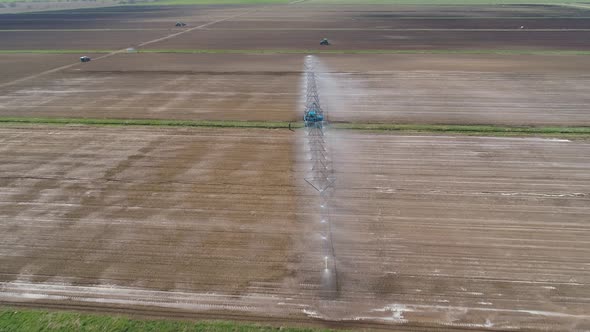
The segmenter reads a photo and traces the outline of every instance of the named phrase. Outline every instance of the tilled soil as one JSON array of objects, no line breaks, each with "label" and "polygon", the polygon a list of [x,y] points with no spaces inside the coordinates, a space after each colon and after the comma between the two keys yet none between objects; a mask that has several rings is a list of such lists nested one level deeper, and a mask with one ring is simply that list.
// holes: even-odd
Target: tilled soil
[{"label": "tilled soil", "polygon": [[[459,6],[398,6],[354,5],[328,6],[302,3],[294,5],[242,6],[222,6],[116,7],[15,15],[0,15],[0,49],[103,49],[132,47],[140,43],[168,33],[182,31],[173,25],[178,21],[187,23],[187,29],[247,11],[247,13],[177,37],[147,46],[147,48],[178,49],[314,49],[319,47],[319,40],[326,36],[332,41],[331,50],[354,49],[511,49],[588,49],[587,40],[590,32],[590,9],[560,6],[479,6],[466,8]],[[52,31],[46,29],[131,29],[134,31]],[[21,31],[30,29],[37,31]]]},{"label": "tilled soil", "polygon": [[17,15],[0,15],[0,30],[11,29],[91,29],[95,28],[134,29],[174,28],[174,23],[181,20],[190,27],[206,22],[232,12],[240,11],[244,8],[257,8],[246,16],[234,18],[230,21],[216,24],[215,28],[294,28],[350,28],[354,29],[373,28],[494,28],[518,28],[524,24],[528,28],[589,28],[590,12],[582,8],[562,6],[528,6],[524,5],[492,6],[474,6],[467,9],[462,6],[357,5],[317,5],[309,6],[309,2],[286,7],[279,5],[252,6],[228,5],[172,6],[124,6],[51,12],[25,13]]},{"label": "tilled soil", "polygon": [[[523,125],[590,125],[590,116],[586,107],[590,102],[589,76],[579,69],[590,65],[589,58],[580,56],[477,55],[317,55],[321,99],[332,122],[362,122]],[[78,65],[67,70],[0,88],[0,116],[119,118],[210,120],[300,121],[301,116],[298,111],[302,97],[303,55],[275,54],[248,55],[238,54],[120,54],[109,58]],[[24,62],[21,66],[24,76],[30,68]]]},{"label": "tilled soil", "polygon": [[123,54],[112,57],[113,61],[106,59],[77,66],[67,71],[41,77],[35,80],[8,87],[0,98],[3,102],[0,113],[17,116],[42,116],[180,119],[245,120],[300,120],[296,110],[299,104],[302,63],[302,56],[227,55]]},{"label": "tilled soil", "polygon": [[95,54],[89,53],[91,54],[0,54],[0,67],[2,71],[2,75],[0,77],[0,84],[10,82],[16,80],[48,70],[70,64],[79,60],[79,56],[86,56],[95,57]]},{"label": "tilled soil", "polygon": [[573,50],[586,50],[590,49],[586,41],[590,36],[590,31],[573,30],[569,31],[542,31],[524,30],[502,31],[445,31],[437,30],[423,31],[333,30],[328,32],[320,30],[220,30],[214,29],[193,31],[179,37],[150,45],[149,49],[223,49],[231,45],[231,49],[295,49],[300,50],[320,48],[319,41],[326,36],[332,44],[325,48],[331,50],[364,50],[368,49],[405,50],[429,50],[440,49],[467,50],[490,49]]},{"label": "tilled soil", "polygon": [[[585,238],[589,230],[584,222],[590,213],[590,179],[585,172],[590,160],[578,152],[590,147],[586,144],[559,140],[495,138],[411,137],[343,132],[331,132],[329,140],[336,180],[331,200],[332,237],[338,268],[339,289],[342,295],[353,294],[357,298],[387,299],[391,303],[376,311],[397,322],[429,320],[471,327],[507,328],[513,326],[537,328],[585,329],[589,322],[586,285],[590,279],[583,262],[590,249]],[[553,309],[562,312],[549,318]]]},{"label": "tilled soil", "polygon": [[[5,303],[40,306],[72,306],[95,310],[119,310],[167,316],[194,317],[205,314],[245,319],[346,324],[395,324],[400,327],[519,328],[587,329],[590,325],[585,257],[589,256],[587,219],[590,213],[589,143],[563,140],[426,136],[397,136],[344,131],[330,132],[328,146],[336,180],[324,208],[320,207],[319,194],[303,180],[310,172],[303,131],[126,128],[37,126],[0,129],[4,159],[1,160],[1,201],[0,300]],[[336,268],[334,293],[323,290],[324,266],[320,212],[327,208]]]},{"label": "tilled soil", "polygon": [[334,56],[318,56],[321,71],[320,82],[322,99],[328,110],[330,121],[445,124],[546,125],[580,126],[590,124],[586,106],[590,102],[587,82],[590,76],[579,68],[585,67],[579,61],[585,62],[585,58],[557,57],[552,59],[538,56],[449,56],[365,57],[350,57],[346,63]]},{"label": "tilled soil", "polygon": [[[323,198],[306,182],[312,167],[304,131],[263,130],[61,126],[3,126],[0,131],[0,302],[5,304],[189,318],[213,317],[302,324],[411,330],[478,329],[589,330],[588,220],[590,216],[590,143],[583,141],[435,136],[405,136],[330,130],[326,146],[336,181]],[[307,3],[290,6],[123,7],[0,17],[0,29],[136,29],[131,31],[2,31],[2,49],[71,48],[124,48],[181,31],[168,26],[182,19],[192,27],[230,17],[234,18],[151,44],[148,48],[318,48],[319,38],[328,37],[335,43],[330,49],[476,48],[585,49],[586,31],[529,31],[533,29],[587,29],[588,10],[562,6],[482,6],[465,11],[462,7],[366,6],[318,6]],[[299,121],[301,117],[303,54],[119,54],[76,66],[78,54],[60,55],[1,55],[0,116]],[[317,55],[321,99],[330,121],[527,125],[589,125],[587,59],[579,56],[461,55]],[[523,31],[406,31],[402,29],[511,29],[525,24]]]},{"label": "tilled soil", "polygon": [[3,41],[0,45],[0,50],[99,50],[113,50],[133,47],[143,42],[166,36],[174,32],[166,30],[132,31],[51,31],[0,31],[0,39]]},{"label": "tilled soil", "polygon": [[3,129],[3,155],[12,157],[2,160],[2,200],[1,207],[3,234],[2,281],[27,280],[33,282],[61,281],[73,285],[107,284],[163,290],[240,293],[256,282],[281,282],[295,272],[287,265],[297,262],[297,252],[293,248],[300,239],[294,234],[299,227],[295,215],[294,189],[290,169],[293,159],[289,132],[213,130],[170,130],[106,128],[46,128]]},{"label": "tilled soil", "polygon": [[0,30],[57,29],[167,29],[183,30],[174,26],[176,22],[181,21],[187,24],[186,28],[192,27],[218,19],[232,13],[244,10],[245,6],[233,5],[210,5],[188,6],[153,6],[144,5],[140,6],[121,6],[101,8],[69,10],[48,12],[25,13],[17,15],[0,15]]},{"label": "tilled soil", "polygon": [[[267,6],[242,16],[210,26],[205,30],[194,31],[179,37],[151,45],[148,48],[179,49],[317,49],[321,38],[328,37],[333,44],[326,49],[337,50],[378,49],[419,49],[423,50],[440,49],[587,49],[588,45],[584,42],[590,33],[584,30],[590,28],[590,11],[580,8],[556,6],[480,6],[467,8],[458,6],[430,7],[426,6],[341,6],[309,5],[304,3],[291,6],[286,10],[280,6]],[[471,31],[457,30],[452,29],[466,29]],[[493,31],[506,29],[510,31]]]}]

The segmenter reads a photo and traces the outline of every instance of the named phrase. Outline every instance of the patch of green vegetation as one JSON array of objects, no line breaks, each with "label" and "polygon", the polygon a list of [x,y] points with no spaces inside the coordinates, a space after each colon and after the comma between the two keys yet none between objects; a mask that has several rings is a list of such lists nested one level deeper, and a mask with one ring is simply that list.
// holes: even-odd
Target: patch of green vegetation
[{"label": "patch of green vegetation", "polygon": [[396,4],[405,5],[508,5],[521,4],[544,5],[559,5],[580,3],[580,0],[308,0],[309,3],[314,4],[377,4],[398,5]]},{"label": "patch of green vegetation", "polygon": [[[257,4],[288,3],[290,0],[157,0],[153,1],[137,0],[121,0],[128,4],[143,5],[153,6],[158,5],[238,5]],[[40,0],[0,0],[0,3],[21,2],[40,2]],[[67,0],[44,0],[41,2],[64,2]],[[76,1],[87,1],[85,0],[73,0]]]},{"label": "patch of green vegetation", "polygon": [[[0,0],[0,3],[17,3],[15,2],[22,3],[37,3],[60,2],[64,2],[64,0]],[[103,3],[106,1],[104,0],[70,0],[70,2],[80,2],[85,1],[97,3]]]},{"label": "patch of green vegetation", "polygon": [[210,5],[217,4],[215,5],[234,4],[285,4],[289,2],[289,0],[157,0],[153,2],[137,2],[137,4],[142,5]]},{"label": "patch of green vegetation", "polygon": [[537,136],[556,137],[579,138],[590,138],[590,127],[543,127],[521,126],[516,127],[512,126],[482,125],[440,125],[436,124],[432,125],[424,124],[394,124],[378,123],[374,124],[352,123],[336,123],[331,125],[332,128],[341,129],[379,131],[420,132],[418,133],[442,133],[472,135],[483,136]]},{"label": "patch of green vegetation", "polygon": [[230,49],[140,49],[138,53],[172,53],[195,54],[486,54],[509,55],[590,55],[590,50],[512,50],[490,49],[468,50],[380,50],[376,49],[372,50],[345,50],[323,49]]},{"label": "patch of green vegetation", "polygon": [[[171,120],[149,119],[102,119],[80,118],[38,118],[16,117],[0,117],[0,124],[37,124],[70,125],[94,125],[117,126],[157,126],[180,127],[215,127],[238,128],[266,128],[270,129],[279,128],[289,128],[289,122],[283,121],[266,122],[262,121],[234,121],[194,120]],[[295,128],[302,127],[302,123],[292,123],[290,128]]]},{"label": "patch of green vegetation", "polygon": [[[309,4],[354,4],[363,5],[367,4],[386,5],[524,5],[572,5],[581,8],[586,8],[586,4],[578,0],[303,0],[302,3]],[[120,3],[130,5],[218,5],[237,4],[243,5],[252,4],[286,4],[292,2],[296,2],[296,0],[152,0],[121,0]],[[64,0],[0,0],[0,3],[29,2],[58,2]],[[76,0],[79,1],[87,1],[85,0]]]},{"label": "patch of green vegetation", "polygon": [[2,308],[0,312],[0,331],[36,332],[41,331],[47,332],[58,331],[72,331],[87,332],[110,331],[142,332],[146,331],[171,332],[183,331],[224,332],[270,332],[274,331],[297,332],[327,332],[332,330],[303,328],[283,328],[224,321],[200,321],[196,322],[163,320],[139,320],[116,315],[111,316],[68,312],[50,312],[38,310]]},{"label": "patch of green vegetation", "polygon": [[[400,124],[378,123],[331,123],[330,128],[338,130],[357,130],[402,132],[409,133],[441,133],[486,136],[534,136],[580,138],[590,138],[590,127],[557,127],[509,126],[487,125],[455,125],[425,124]],[[290,128],[294,129],[303,127],[304,123],[298,122],[276,121],[246,121],[204,120],[171,120],[149,119],[100,119],[78,118],[38,118],[16,117],[0,117],[0,125],[36,124],[51,125],[83,125],[106,126],[145,126],[178,127],[249,128],[284,129]]]},{"label": "patch of green vegetation", "polygon": [[28,53],[37,54],[91,54],[108,53],[115,52],[112,50],[0,50],[0,54],[24,54]]},{"label": "patch of green vegetation", "polygon": [[[508,49],[504,50],[498,49],[451,50],[381,50],[377,49],[371,50],[345,50],[323,49],[140,49],[135,53],[167,53],[190,54],[471,54],[475,55],[480,54],[511,55],[576,55],[585,56],[590,55],[590,50],[520,50]],[[25,54],[29,53],[34,54],[98,54],[115,52],[117,50],[48,50],[0,50],[0,54]]]},{"label": "patch of green vegetation", "polygon": [[160,29],[154,28],[156,29],[148,28],[140,28],[136,29],[132,28],[97,28],[93,29],[0,29],[0,32],[106,32],[111,31],[115,32],[120,31],[169,31],[169,29],[165,29],[161,28]]}]

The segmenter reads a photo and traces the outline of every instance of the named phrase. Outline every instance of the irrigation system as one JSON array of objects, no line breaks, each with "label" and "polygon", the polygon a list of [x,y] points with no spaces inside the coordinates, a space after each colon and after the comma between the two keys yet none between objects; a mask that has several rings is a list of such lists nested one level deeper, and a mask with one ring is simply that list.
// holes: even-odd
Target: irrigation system
[{"label": "irrigation system", "polygon": [[304,180],[319,192],[320,226],[320,233],[322,244],[323,266],[321,279],[322,283],[322,297],[332,299],[337,297],[339,287],[338,283],[336,263],[332,239],[332,230],[330,198],[333,193],[335,178],[327,134],[328,126],[328,118],[326,109],[321,106],[316,70],[316,62],[313,56],[308,55],[305,60],[305,108],[304,113],[305,131],[311,166],[310,170]]}]

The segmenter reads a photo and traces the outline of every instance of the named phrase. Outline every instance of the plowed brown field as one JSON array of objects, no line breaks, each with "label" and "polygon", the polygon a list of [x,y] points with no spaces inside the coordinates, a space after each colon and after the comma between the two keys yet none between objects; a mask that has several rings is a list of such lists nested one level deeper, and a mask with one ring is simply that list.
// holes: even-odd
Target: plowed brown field
[{"label": "plowed brown field", "polygon": [[[364,122],[527,125],[590,125],[590,114],[586,107],[590,102],[590,75],[579,69],[590,66],[590,57],[575,56],[479,55],[318,55],[322,95],[332,121]],[[170,119],[288,121],[298,121],[301,117],[298,111],[302,85],[303,55],[183,54],[120,54],[106,59],[74,67],[0,89],[0,116],[11,116]]]},{"label": "plowed brown field", "polygon": [[[323,199],[306,181],[312,167],[304,131],[108,126],[20,126],[4,124],[0,130],[0,303],[5,304],[186,318],[213,317],[323,326],[440,331],[446,329],[590,330],[590,277],[588,270],[590,219],[590,142],[534,138],[501,138],[399,135],[329,130],[325,146],[336,180]],[[119,50],[144,44],[144,49],[318,49],[319,38],[327,37],[334,43],[324,50],[353,49],[425,50],[504,49],[535,50],[586,50],[590,16],[589,10],[564,6],[327,6],[304,2],[292,5],[252,6],[124,7],[0,16],[0,50],[74,48]],[[90,63],[78,64],[79,54],[0,54],[0,116],[147,119],[301,121],[305,54],[212,54],[126,53],[122,51],[96,55]],[[320,96],[330,121],[358,122],[590,126],[590,56],[554,55],[428,54],[316,54]],[[185,29],[174,28],[176,21],[189,23]]]},{"label": "plowed brown field", "polygon": [[322,296],[323,257],[317,193],[303,181],[309,167],[301,146],[302,132],[260,130],[174,129],[163,130],[78,127],[23,127],[0,129],[3,155],[12,157],[1,160],[0,302],[45,306],[66,305],[95,310],[121,310],[167,315],[211,314],[265,320],[325,320],[360,326],[359,320],[368,324],[395,324],[402,328],[415,326],[556,328],[587,329],[590,325],[587,309],[589,277],[585,267],[589,228],[583,221],[590,217],[590,145],[585,142],[536,139],[421,137],[332,132],[330,144],[336,179],[328,204],[336,266],[334,295]]}]

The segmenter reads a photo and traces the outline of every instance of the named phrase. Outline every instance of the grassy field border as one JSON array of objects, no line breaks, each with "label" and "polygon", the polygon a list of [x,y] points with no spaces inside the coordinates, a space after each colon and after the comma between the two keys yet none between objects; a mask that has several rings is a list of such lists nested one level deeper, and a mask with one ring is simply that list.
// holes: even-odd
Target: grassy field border
[{"label": "grassy field border", "polygon": [[[276,121],[272,122],[258,121],[231,121],[221,120],[217,121],[213,120],[172,120],[150,119],[108,119],[86,118],[38,118],[16,117],[0,117],[0,124],[37,124],[60,125],[84,125],[107,126],[148,126],[171,127],[210,127],[233,128],[264,128],[268,129],[289,128],[289,121]],[[301,123],[292,123],[290,128],[298,128],[304,125]]]},{"label": "grassy field border", "polygon": [[[590,139],[590,126],[585,127],[531,126],[468,125],[418,124],[361,123],[332,123],[329,128],[339,130],[357,130],[408,133],[430,133],[487,136],[536,136],[562,138],[571,138]],[[114,126],[143,126],[166,127],[194,127],[227,128],[292,129],[301,128],[305,125],[301,122],[275,121],[251,121],[199,120],[172,120],[150,119],[107,119],[85,118],[38,118],[16,117],[0,117],[0,125],[17,125],[22,124],[45,125]]]},{"label": "grassy field border", "polygon": [[470,6],[493,5],[553,5],[557,6],[564,5],[576,4],[580,2],[579,0],[309,0],[309,4],[334,5],[418,5],[416,6],[425,5],[452,6]]},{"label": "grassy field border", "polygon": [[65,49],[63,50],[0,50],[0,54],[84,54],[88,54],[93,53],[91,54],[111,53],[116,51],[114,50],[69,50]]},{"label": "grassy field border", "polygon": [[[263,55],[266,54],[442,54],[440,55],[450,54],[483,55],[487,54],[496,55],[557,55],[580,56],[586,56],[590,55],[590,50],[523,50],[507,49],[503,50],[499,49],[459,50],[354,50],[313,49],[207,49],[140,49],[132,53],[183,54],[250,54],[254,55],[259,54]],[[0,54],[94,54],[111,53],[118,50],[59,50],[0,50]]]},{"label": "grassy field border", "polygon": [[292,1],[290,0],[158,0],[153,2],[137,2],[133,5],[144,5],[148,6],[161,5],[265,5],[274,4],[285,5]]},{"label": "grassy field border", "polygon": [[586,127],[534,126],[510,126],[488,125],[455,125],[433,124],[392,124],[376,123],[372,124],[362,123],[336,123],[331,125],[332,128],[339,129],[377,131],[411,132],[416,133],[432,133],[453,134],[475,136],[534,136],[560,138],[569,138],[590,139],[590,126]]},{"label": "grassy field border", "polygon": [[590,50],[513,50],[508,49],[504,50],[498,49],[448,50],[381,50],[377,49],[371,50],[344,50],[322,49],[242,49],[139,49],[138,53],[169,53],[192,54],[487,54],[510,55],[590,55]]},{"label": "grassy field border", "polygon": [[[578,0],[307,0],[308,4],[333,5],[343,4],[354,5],[441,5],[443,6],[448,5],[476,6],[481,5],[576,5],[581,2]],[[228,4],[248,5],[267,4],[288,4],[294,0],[158,0],[151,2],[141,2],[129,3],[128,5],[203,5]],[[0,3],[23,2],[34,2],[34,0],[0,0]]]},{"label": "grassy field border", "polygon": [[118,315],[80,313],[63,311],[49,311],[34,309],[28,309],[0,307],[0,331],[16,331],[23,332],[46,331],[78,331],[83,332],[106,331],[147,332],[151,331],[166,332],[188,331],[219,332],[257,332],[261,331],[266,332],[282,331],[287,332],[327,332],[332,330],[316,328],[275,327],[228,321],[178,321],[166,319],[135,319]]},{"label": "grassy field border", "polygon": [[[127,1],[119,5],[117,5],[113,2],[104,7],[97,7],[100,8],[109,8],[122,6],[152,6],[175,5],[257,5],[280,4],[288,4],[291,0],[167,0],[145,1],[139,1],[131,2]],[[38,1],[36,0],[0,0],[0,4],[19,3],[33,3]],[[61,2],[56,0],[50,0],[44,2]],[[85,8],[77,8],[73,10],[87,9]],[[56,9],[62,11],[68,9]],[[570,2],[574,0],[566,0]]]}]

